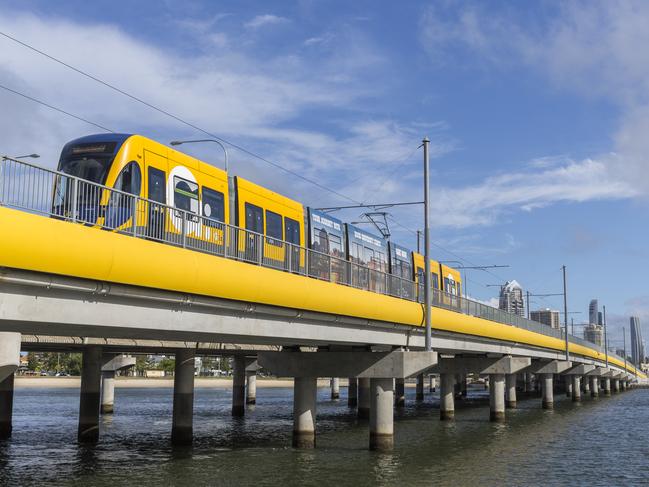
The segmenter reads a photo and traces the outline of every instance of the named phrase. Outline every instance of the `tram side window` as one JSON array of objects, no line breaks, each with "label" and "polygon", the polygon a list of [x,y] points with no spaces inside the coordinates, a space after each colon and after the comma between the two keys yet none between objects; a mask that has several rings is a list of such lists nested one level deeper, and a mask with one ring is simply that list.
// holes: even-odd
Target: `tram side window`
[{"label": "tram side window", "polygon": [[300,245],[300,226],[299,222],[287,217],[284,218],[285,240],[288,242],[295,245]]},{"label": "tram side window", "polygon": [[255,205],[249,203],[245,203],[246,229],[250,231],[258,233],[263,234],[263,209]]},{"label": "tram side window", "polygon": [[431,273],[431,283],[432,289],[439,289],[439,286],[438,275],[434,273]]},{"label": "tram side window", "polygon": [[211,189],[203,186],[202,195],[203,216],[210,220],[224,222],[224,197],[223,193]]},{"label": "tram side window", "polygon": [[445,278],[444,281],[444,286],[447,293],[455,295],[456,293],[455,281],[447,278]]},{"label": "tram side window", "polygon": [[179,209],[198,214],[199,210],[198,184],[176,176],[174,178],[174,206]]},{"label": "tram side window", "polygon": [[114,189],[135,195],[139,195],[141,187],[141,174],[139,166],[136,162],[132,161],[125,166],[120,173],[115,183]]},{"label": "tram side window", "polygon": [[266,210],[266,233],[267,237],[271,237],[266,239],[268,243],[272,245],[281,246],[283,238],[282,229],[282,216],[278,214],[268,210]]},{"label": "tram side window", "polygon": [[344,254],[342,244],[342,240],[340,236],[332,234],[329,235],[330,245],[330,251],[331,255],[338,257],[342,257]]},{"label": "tram side window", "polygon": [[148,183],[149,187],[148,192],[148,199],[160,203],[166,203],[165,186],[165,173],[162,171],[153,167],[148,167]]}]

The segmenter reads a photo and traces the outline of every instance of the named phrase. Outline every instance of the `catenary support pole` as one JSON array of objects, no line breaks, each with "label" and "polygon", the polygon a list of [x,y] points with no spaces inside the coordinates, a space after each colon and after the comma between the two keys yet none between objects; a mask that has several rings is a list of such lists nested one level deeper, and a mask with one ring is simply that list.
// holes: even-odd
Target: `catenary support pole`
[{"label": "catenary support pole", "polygon": [[432,351],[432,346],[431,311],[432,306],[431,285],[430,252],[430,204],[429,191],[430,187],[429,176],[429,138],[425,136],[422,142],[424,151],[424,246],[424,271],[425,275],[424,292],[425,314],[425,347],[426,351]]},{"label": "catenary support pole", "polygon": [[195,349],[178,349],[175,356],[174,390],[173,393],[173,415],[171,439],[173,445],[188,445],[192,443],[193,439],[193,411],[194,389],[195,355]]},{"label": "catenary support pole", "polygon": [[97,346],[88,346],[83,350],[82,361],[79,416],[78,433],[78,441],[81,443],[94,443],[98,441],[99,437],[99,421],[101,376],[102,354],[101,347]]}]

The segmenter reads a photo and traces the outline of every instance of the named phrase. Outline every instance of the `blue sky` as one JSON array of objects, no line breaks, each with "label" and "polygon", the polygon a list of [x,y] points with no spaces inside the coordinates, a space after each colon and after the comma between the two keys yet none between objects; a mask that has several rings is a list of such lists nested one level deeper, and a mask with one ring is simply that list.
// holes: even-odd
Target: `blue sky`
[{"label": "blue sky", "polygon": [[[154,104],[355,199],[365,202],[403,201],[421,198],[421,152],[416,150],[424,134],[431,137],[434,252],[439,260],[461,259],[474,264],[510,264],[509,269],[468,273],[469,294],[484,301],[494,297],[498,288],[485,286],[514,278],[534,293],[561,292],[561,264],[568,266],[569,306],[578,322],[586,319],[589,299],[595,297],[608,307],[612,344],[621,342],[620,328],[633,312],[649,322],[649,296],[644,279],[649,262],[646,246],[649,130],[649,4],[634,2],[400,2],[183,2],[6,1],[0,9],[0,30],[102,78]],[[201,134],[0,37],[0,83],[120,132],[142,133],[163,142]],[[39,152],[44,164],[53,166],[64,142],[97,129],[1,91],[0,153]],[[342,199],[274,169],[246,154],[230,151],[233,171],[316,207],[347,203]],[[392,209],[394,239],[415,247],[414,229],[421,228],[421,209]],[[218,164],[222,157],[212,146],[192,146],[191,153]],[[560,308],[561,298],[546,298],[535,305]],[[359,210],[339,214],[348,221],[359,219]]]}]

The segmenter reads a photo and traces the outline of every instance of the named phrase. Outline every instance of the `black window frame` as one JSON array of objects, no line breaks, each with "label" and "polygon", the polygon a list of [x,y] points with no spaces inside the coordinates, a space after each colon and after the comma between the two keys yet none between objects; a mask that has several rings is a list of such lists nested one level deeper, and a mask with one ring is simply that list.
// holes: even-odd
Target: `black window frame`
[{"label": "black window frame", "polygon": [[[178,209],[196,215],[198,215],[200,211],[200,195],[199,191],[200,187],[197,183],[177,175],[174,175],[173,186],[173,206]],[[180,208],[177,204],[176,199],[178,193],[189,198],[190,203],[188,209],[184,208]],[[189,185],[196,185],[196,191],[195,195],[190,191],[178,190],[177,186],[179,182],[183,182]],[[197,203],[197,211],[193,211],[191,208],[191,200],[194,196]],[[181,194],[183,193],[188,193],[185,195]]]},{"label": "black window frame", "polygon": [[[201,196],[201,213],[204,218],[206,225],[215,227],[214,222],[225,223],[225,197],[224,193],[205,186],[203,186]],[[211,199],[215,202],[219,214],[213,217],[214,213],[213,206],[210,204],[211,212],[211,216],[205,216],[205,207],[206,201]]]},{"label": "black window frame", "polygon": [[[244,207],[245,222],[245,226],[246,230],[256,233],[263,234],[264,232],[264,217],[263,208],[248,202],[245,202]],[[249,209],[258,214],[256,215],[261,217],[260,225],[261,227],[260,231],[254,228],[249,225]]]},{"label": "black window frame", "polygon": [[[166,205],[167,198],[166,191],[166,172],[153,166],[149,166],[147,170],[147,199],[154,201],[163,205]],[[152,190],[151,181],[159,178],[162,183],[161,189],[161,193],[162,197],[161,200],[156,199],[151,190]]]},{"label": "black window frame", "polygon": [[265,211],[265,229],[266,241],[268,244],[281,247],[284,236],[283,235],[283,216],[280,214],[267,209]]},{"label": "black window frame", "polygon": [[284,217],[284,229],[285,241],[296,246],[300,246],[301,242],[301,229],[300,222],[288,217]]}]

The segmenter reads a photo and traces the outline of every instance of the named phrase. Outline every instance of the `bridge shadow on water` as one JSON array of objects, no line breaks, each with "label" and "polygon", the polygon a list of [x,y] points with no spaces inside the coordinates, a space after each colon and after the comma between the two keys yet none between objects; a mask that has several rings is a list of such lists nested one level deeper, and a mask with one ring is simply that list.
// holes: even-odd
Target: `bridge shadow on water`
[{"label": "bridge shadow on water", "polygon": [[45,483],[79,485],[320,485],[325,482],[343,485],[506,485],[581,485],[587,478],[590,485],[625,485],[649,483],[649,467],[646,462],[648,425],[638,417],[645,415],[649,404],[649,390],[636,390],[608,398],[590,399],[576,405],[562,394],[555,394],[555,410],[542,410],[540,397],[519,400],[517,409],[507,411],[506,423],[489,423],[487,391],[470,390],[467,400],[457,402],[456,421],[440,422],[437,393],[427,395],[423,404],[414,401],[414,389],[407,388],[407,407],[395,411],[395,449],[386,453],[368,451],[368,422],[357,418],[355,410],[347,407],[346,388],[341,388],[341,400],[331,401],[328,388],[318,390],[317,449],[301,451],[291,448],[292,414],[292,389],[259,387],[256,406],[248,407],[245,418],[230,417],[230,390],[198,387],[196,391],[194,423],[195,440],[193,446],[181,448],[170,446],[172,391],[168,388],[117,389],[115,415],[102,417],[100,442],[94,447],[76,445],[78,389],[16,389],[13,439],[0,444],[0,485],[41,485]]}]

